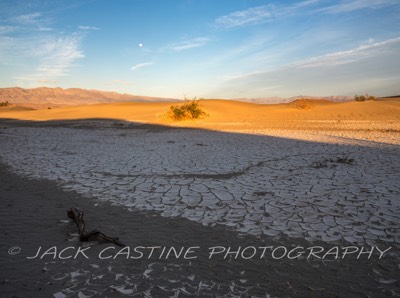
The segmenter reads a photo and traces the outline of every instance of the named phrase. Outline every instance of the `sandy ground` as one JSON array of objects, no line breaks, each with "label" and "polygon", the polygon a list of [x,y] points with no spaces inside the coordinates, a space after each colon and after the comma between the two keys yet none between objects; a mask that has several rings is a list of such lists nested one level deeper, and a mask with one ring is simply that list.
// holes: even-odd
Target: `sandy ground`
[{"label": "sandy ground", "polygon": [[[27,297],[41,295],[46,297],[135,296],[225,296],[264,297],[268,295],[280,297],[393,297],[400,294],[400,252],[399,125],[400,121],[399,102],[394,99],[374,102],[337,104],[309,102],[289,105],[265,106],[219,101],[201,102],[210,116],[199,121],[172,124],[159,117],[169,104],[123,104],[34,111],[2,111],[0,117],[7,118],[51,121],[26,121],[2,120],[0,125],[1,175],[1,204],[0,225],[4,227],[0,253],[1,268],[0,285],[6,296]],[[99,253],[110,244],[89,243],[89,258],[65,259],[48,255],[43,258],[26,259],[37,251],[38,247],[62,249],[71,246],[77,249],[82,246],[72,234],[77,230],[66,216],[66,209],[77,205],[86,212],[87,225],[118,237],[132,249],[138,246],[197,247],[194,259],[133,258],[99,259]],[[233,254],[209,258],[210,247],[247,248],[245,254],[235,259]],[[281,253],[301,246],[305,252],[294,259]],[[343,257],[343,249],[350,246],[358,252]],[[323,251],[318,257],[308,253],[319,246]],[[265,255],[260,259],[260,247],[268,246]],[[373,250],[369,259],[366,253],[357,255],[362,250]],[[247,259],[252,248],[257,248],[257,254]],[[379,250],[388,250],[379,260]],[[184,126],[198,127],[203,129],[188,129]]]},{"label": "sandy ground", "polygon": [[[176,126],[190,126],[220,130],[229,128],[237,130],[250,129],[286,128],[301,129],[331,129],[341,128],[352,129],[352,127],[346,127],[346,124],[359,123],[353,129],[366,129],[364,122],[376,123],[380,121],[388,126],[381,129],[398,129],[398,121],[400,121],[400,98],[391,98],[389,99],[381,99],[374,101],[337,103],[319,100],[301,100],[287,104],[263,105],[224,100],[199,100],[200,105],[209,115],[203,119],[196,121],[185,121],[179,124],[167,120],[162,117],[171,105],[177,103],[129,103],[95,104],[91,105],[29,111],[19,110],[15,107],[0,108],[0,117],[24,120],[61,120],[84,119],[112,119],[143,123],[164,124]],[[369,129],[379,129],[373,126]]]},{"label": "sandy ground", "polygon": [[122,122],[114,124],[123,126],[125,121],[141,124],[153,124],[177,127],[189,127],[230,132],[279,136],[291,138],[309,139],[311,134],[306,135],[298,132],[317,132],[317,137],[311,137],[313,141],[319,141],[322,136],[333,136],[341,138],[349,138],[393,144],[400,144],[400,98],[391,98],[372,101],[336,103],[322,100],[301,100],[287,104],[263,105],[224,100],[199,100],[201,108],[209,115],[201,120],[174,122],[164,117],[170,106],[177,103],[128,103],[96,104],[92,105],[50,109],[28,110],[22,107],[14,106],[0,109],[0,118],[8,119],[31,120],[41,121],[58,120],[105,119]]}]

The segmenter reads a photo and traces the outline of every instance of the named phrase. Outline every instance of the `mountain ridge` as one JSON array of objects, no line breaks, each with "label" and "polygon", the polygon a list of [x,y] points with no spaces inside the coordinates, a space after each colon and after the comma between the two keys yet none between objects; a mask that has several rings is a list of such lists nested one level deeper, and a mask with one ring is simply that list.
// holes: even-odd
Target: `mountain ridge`
[{"label": "mountain ridge", "polygon": [[[182,100],[171,98],[144,96],[118,93],[113,91],[108,91],[92,90],[77,88],[69,88],[65,89],[58,87],[54,88],[46,87],[41,87],[28,89],[19,87],[10,87],[6,88],[0,88],[0,102],[8,102],[11,104],[22,105],[26,107],[38,108],[71,106],[101,103],[126,102],[179,102]],[[247,98],[235,98],[231,100],[250,103],[261,104],[272,104],[289,103],[300,99],[327,100],[335,102],[343,102],[355,100],[353,96],[306,96],[301,95],[287,98],[277,97]]]},{"label": "mountain ridge", "polygon": [[170,98],[154,97],[125,94],[121,94],[113,91],[108,91],[90,90],[78,88],[71,88],[65,89],[58,87],[57,88],[41,87],[29,89],[18,87],[11,87],[7,88],[0,88],[0,101],[3,102],[7,101],[11,104],[23,105],[29,107],[58,107],[102,103],[123,102],[176,102],[180,100]]}]

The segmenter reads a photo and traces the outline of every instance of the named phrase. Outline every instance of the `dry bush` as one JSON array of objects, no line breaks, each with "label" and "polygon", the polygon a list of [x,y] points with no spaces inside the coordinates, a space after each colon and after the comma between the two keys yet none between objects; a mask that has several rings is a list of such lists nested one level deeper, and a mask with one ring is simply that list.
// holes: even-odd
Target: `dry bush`
[{"label": "dry bush", "polygon": [[189,120],[198,119],[207,115],[205,111],[200,107],[199,101],[195,98],[191,100],[185,98],[185,100],[183,104],[171,106],[169,110],[166,114],[167,118],[177,121]]},{"label": "dry bush", "polygon": [[312,109],[314,106],[313,102],[309,100],[305,99],[299,99],[290,103],[291,106],[298,109],[304,109],[302,110]]},{"label": "dry bush", "polygon": [[355,95],[354,98],[355,101],[362,101],[375,100],[375,97],[373,96],[371,96],[367,94],[363,95]]}]

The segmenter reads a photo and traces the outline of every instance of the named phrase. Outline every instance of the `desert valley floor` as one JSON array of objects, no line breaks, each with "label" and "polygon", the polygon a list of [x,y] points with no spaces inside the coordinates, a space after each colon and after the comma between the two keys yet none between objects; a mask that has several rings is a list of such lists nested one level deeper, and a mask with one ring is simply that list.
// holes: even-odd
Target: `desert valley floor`
[{"label": "desert valley floor", "polygon": [[[135,109],[128,118],[127,104],[114,105],[125,113],[121,118],[105,117],[107,104],[89,108],[71,108],[42,111],[7,111],[0,114],[0,144],[2,176],[0,224],[4,227],[0,258],[2,263],[0,291],[21,294],[29,288],[57,297],[90,297],[94,295],[205,297],[394,297],[400,295],[400,106],[398,100],[379,103],[312,104],[308,107],[277,106],[274,112],[262,114],[256,105],[213,102],[204,104],[210,116],[201,121],[172,125],[153,118],[166,104],[154,104],[148,109]],[[77,205],[84,210],[88,225],[117,236],[129,246],[199,247],[198,258],[154,259],[127,260],[123,258],[100,260],[94,257],[81,260],[42,259],[28,260],[26,255],[33,255],[39,246],[64,248],[71,245],[80,246],[79,242],[72,234],[77,231],[66,215],[66,210]],[[237,248],[272,246],[263,257],[245,255],[209,258],[209,249],[216,246]],[[279,257],[282,251],[301,246],[307,253],[311,247],[320,247],[325,252],[334,247],[339,247],[339,255],[330,254],[321,259],[306,253],[297,258]],[[24,251],[18,256],[8,255],[7,250],[17,245]],[[33,274],[34,278],[26,282],[26,289],[16,286],[21,280]],[[342,247],[352,247],[357,253],[342,256]],[[108,245],[103,243],[94,243],[93,255]],[[224,116],[230,105],[238,114]],[[358,254],[362,249],[374,250],[371,254]],[[385,255],[380,259],[379,251],[385,251]],[[281,251],[270,251],[279,246]]]}]

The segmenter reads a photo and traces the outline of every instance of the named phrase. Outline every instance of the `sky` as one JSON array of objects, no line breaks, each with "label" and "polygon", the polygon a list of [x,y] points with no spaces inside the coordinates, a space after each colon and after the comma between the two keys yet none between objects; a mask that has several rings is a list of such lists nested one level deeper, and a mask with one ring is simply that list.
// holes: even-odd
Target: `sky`
[{"label": "sky", "polygon": [[0,0],[0,87],[13,87],[34,88],[39,86],[104,90],[140,95],[176,98],[237,98],[288,97],[303,95],[316,96],[352,95],[368,93],[377,96],[400,95],[400,0],[305,0],[299,1],[279,0],[273,1],[251,0],[95,0],[40,0],[22,1]]}]

